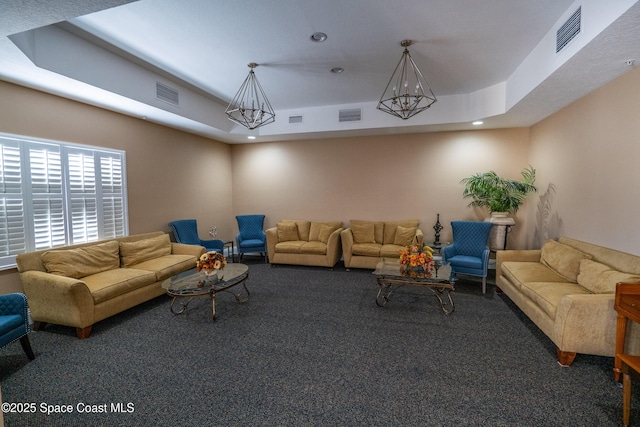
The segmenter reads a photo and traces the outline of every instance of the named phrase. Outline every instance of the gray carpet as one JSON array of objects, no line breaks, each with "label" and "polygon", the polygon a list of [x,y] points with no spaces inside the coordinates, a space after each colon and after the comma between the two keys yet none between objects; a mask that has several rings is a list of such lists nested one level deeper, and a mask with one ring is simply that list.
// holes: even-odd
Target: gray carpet
[{"label": "gray carpet", "polygon": [[[212,322],[210,303],[205,297],[194,301],[186,313],[177,317],[169,312],[170,298],[163,296],[95,325],[88,340],[76,339],[73,329],[52,325],[30,336],[36,359],[29,363],[17,342],[1,350],[0,373],[3,402],[36,402],[35,414],[5,413],[5,426],[134,426],[174,426],[199,425],[222,426],[356,426],[620,426],[622,417],[622,392],[612,377],[613,358],[579,355],[570,369],[557,365],[554,345],[503,295],[496,294],[494,285],[482,296],[479,283],[462,279],[457,285],[455,294],[456,312],[446,317],[429,289],[409,287],[399,289],[383,309],[374,304],[377,287],[371,271],[280,266],[276,268],[257,262],[250,264],[250,302],[239,305],[229,293],[218,296],[218,320]],[[71,414],[43,414],[46,405],[71,405]],[[95,414],[78,412],[87,404],[108,412]],[[634,408],[631,423],[640,423],[640,414]],[[114,412],[118,405],[127,412]]]}]

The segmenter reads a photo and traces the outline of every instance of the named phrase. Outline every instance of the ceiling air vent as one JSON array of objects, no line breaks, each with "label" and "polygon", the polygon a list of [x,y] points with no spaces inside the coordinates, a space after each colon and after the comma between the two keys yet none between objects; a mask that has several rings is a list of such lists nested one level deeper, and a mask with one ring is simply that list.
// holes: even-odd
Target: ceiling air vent
[{"label": "ceiling air vent", "polygon": [[293,116],[289,116],[289,124],[302,124],[303,122],[303,116],[301,115],[295,115]]},{"label": "ceiling air vent", "polygon": [[564,47],[580,33],[581,29],[581,7],[579,7],[563,25],[557,30],[556,37],[556,53],[560,52]]},{"label": "ceiling air vent", "polygon": [[343,109],[339,110],[339,122],[353,122],[362,120],[362,112],[361,108],[355,108],[351,109]]},{"label": "ceiling air vent", "polygon": [[156,95],[157,99],[171,104],[179,107],[179,91],[159,82],[156,82]]}]

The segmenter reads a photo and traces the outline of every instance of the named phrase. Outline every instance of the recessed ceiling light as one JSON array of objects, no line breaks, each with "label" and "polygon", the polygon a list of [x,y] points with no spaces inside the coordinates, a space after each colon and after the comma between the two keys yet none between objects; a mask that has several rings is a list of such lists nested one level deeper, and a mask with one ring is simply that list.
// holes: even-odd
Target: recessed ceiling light
[{"label": "recessed ceiling light", "polygon": [[252,140],[256,139],[256,136],[251,135],[247,137],[248,139]]},{"label": "recessed ceiling light", "polygon": [[483,124],[483,121],[479,120],[477,121],[472,122],[472,123],[474,126],[478,126]]},{"label": "recessed ceiling light", "polygon": [[334,73],[338,74],[343,72],[345,70],[341,67],[335,67],[331,69],[331,72]]},{"label": "recessed ceiling light", "polygon": [[317,42],[324,42],[327,38],[327,34],[326,34],[322,32],[315,32],[310,37],[312,41]]}]

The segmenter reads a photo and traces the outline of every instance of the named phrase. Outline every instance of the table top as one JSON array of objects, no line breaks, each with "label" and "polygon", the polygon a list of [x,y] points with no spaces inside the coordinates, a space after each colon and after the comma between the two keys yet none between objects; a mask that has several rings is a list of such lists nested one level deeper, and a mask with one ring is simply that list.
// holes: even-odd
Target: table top
[{"label": "table top", "polygon": [[203,294],[229,287],[241,282],[248,277],[248,266],[240,263],[228,263],[225,268],[216,272],[215,277],[207,277],[203,270],[198,272],[195,268],[178,274],[166,280],[162,283],[162,287],[167,290],[169,294]]},{"label": "table top", "polygon": [[380,277],[388,277],[400,279],[405,279],[418,282],[431,283],[448,282],[450,277],[451,269],[449,263],[443,264],[441,260],[434,260],[434,267],[425,272],[426,271],[407,271],[400,266],[399,260],[395,259],[389,259],[385,258],[377,264],[374,274]]}]

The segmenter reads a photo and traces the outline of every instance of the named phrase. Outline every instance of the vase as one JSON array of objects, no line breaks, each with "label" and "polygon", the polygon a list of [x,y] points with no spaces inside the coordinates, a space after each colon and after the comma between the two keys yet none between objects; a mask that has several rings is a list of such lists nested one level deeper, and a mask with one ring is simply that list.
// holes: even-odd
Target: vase
[{"label": "vase", "polygon": [[425,271],[423,267],[421,266],[415,266],[403,265],[402,267],[401,265],[401,270],[408,273],[410,272],[415,273],[419,272],[423,272]]},{"label": "vase", "polygon": [[485,221],[493,223],[492,229],[490,233],[488,244],[490,250],[494,251],[506,249],[507,234],[515,224],[515,220],[506,213],[500,212],[493,212],[490,218],[485,219]]},{"label": "vase", "polygon": [[218,280],[217,273],[218,270],[214,269],[204,269],[203,271],[205,275],[205,281],[210,282],[215,282]]}]

